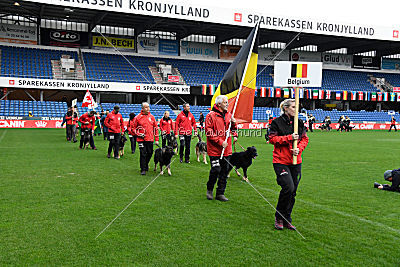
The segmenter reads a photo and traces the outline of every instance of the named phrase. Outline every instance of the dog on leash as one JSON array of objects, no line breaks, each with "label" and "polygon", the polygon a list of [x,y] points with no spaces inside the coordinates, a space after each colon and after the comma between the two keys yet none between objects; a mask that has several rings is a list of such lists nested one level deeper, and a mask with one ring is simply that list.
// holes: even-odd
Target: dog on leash
[{"label": "dog on leash", "polygon": [[177,153],[178,147],[178,143],[176,138],[174,134],[171,134],[170,138],[170,142],[173,149],[175,153],[176,155]]},{"label": "dog on leash", "polygon": [[83,128],[82,130],[81,128],[81,135],[83,135],[83,138],[84,142],[83,149],[85,149],[89,148],[90,140],[91,129],[87,128]]},{"label": "dog on leash", "polygon": [[258,156],[256,148],[253,145],[252,147],[248,147],[246,151],[242,152],[237,152],[233,153],[230,159],[230,161],[228,173],[232,170],[233,166],[236,168],[236,172],[239,177],[241,175],[240,174],[237,170],[242,167],[244,174],[242,179],[248,181],[247,176],[247,170],[252,163],[252,160],[256,158]]},{"label": "dog on leash", "polygon": [[157,148],[154,153],[154,162],[155,164],[154,171],[156,171],[158,162],[160,165],[160,174],[163,175],[163,166],[167,166],[168,175],[172,176],[170,165],[172,157],[175,155],[174,150],[172,146],[167,146],[163,148]]},{"label": "dog on leash", "polygon": [[123,136],[122,134],[119,142],[119,156],[122,157],[124,156],[124,148],[126,141],[127,143],[127,139],[124,133]]},{"label": "dog on leash", "polygon": [[200,135],[198,134],[197,136],[199,141],[198,142],[196,145],[196,149],[197,161],[200,162],[200,155],[201,157],[202,155],[204,164],[208,164],[207,161],[206,157],[207,153],[207,144],[203,141],[202,140]]}]

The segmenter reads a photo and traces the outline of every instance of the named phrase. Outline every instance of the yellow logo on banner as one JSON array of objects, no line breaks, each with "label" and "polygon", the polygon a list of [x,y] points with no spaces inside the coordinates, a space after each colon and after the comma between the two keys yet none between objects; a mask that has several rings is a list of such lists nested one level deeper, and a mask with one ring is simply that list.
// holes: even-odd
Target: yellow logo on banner
[{"label": "yellow logo on banner", "polygon": [[135,48],[134,43],[134,39],[117,38],[113,37],[107,37],[107,39],[101,36],[93,36],[93,46],[104,47],[112,47],[114,46],[118,48],[134,49]]}]

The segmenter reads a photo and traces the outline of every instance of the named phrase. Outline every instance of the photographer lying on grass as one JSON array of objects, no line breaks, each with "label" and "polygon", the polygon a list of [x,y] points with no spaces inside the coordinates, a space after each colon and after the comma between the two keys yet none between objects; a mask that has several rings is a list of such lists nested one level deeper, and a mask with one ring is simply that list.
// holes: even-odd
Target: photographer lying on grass
[{"label": "photographer lying on grass", "polygon": [[388,181],[392,182],[392,185],[384,184],[380,184],[376,182],[374,184],[374,188],[376,188],[384,190],[400,192],[400,187],[399,189],[400,181],[400,169],[395,169],[397,170],[388,170],[384,172],[384,178],[387,182]]}]

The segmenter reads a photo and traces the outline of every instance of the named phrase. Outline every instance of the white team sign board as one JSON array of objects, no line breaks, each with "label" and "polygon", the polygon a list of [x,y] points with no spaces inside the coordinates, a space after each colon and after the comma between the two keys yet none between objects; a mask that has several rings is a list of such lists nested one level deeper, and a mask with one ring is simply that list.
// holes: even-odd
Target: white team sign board
[{"label": "white team sign board", "polygon": [[274,87],[321,87],[322,83],[322,62],[309,62],[287,61],[275,61],[274,66]]}]

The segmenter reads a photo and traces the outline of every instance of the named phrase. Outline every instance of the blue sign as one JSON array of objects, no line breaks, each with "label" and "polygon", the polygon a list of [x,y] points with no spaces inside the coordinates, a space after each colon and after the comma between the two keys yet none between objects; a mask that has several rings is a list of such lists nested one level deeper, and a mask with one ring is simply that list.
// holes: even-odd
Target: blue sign
[{"label": "blue sign", "polygon": [[400,70],[400,59],[391,59],[383,58],[382,61],[382,69],[396,70]]},{"label": "blue sign", "polygon": [[159,42],[159,54],[162,55],[173,55],[178,56],[178,47],[179,49],[178,41],[174,40],[166,40],[160,39]]}]

